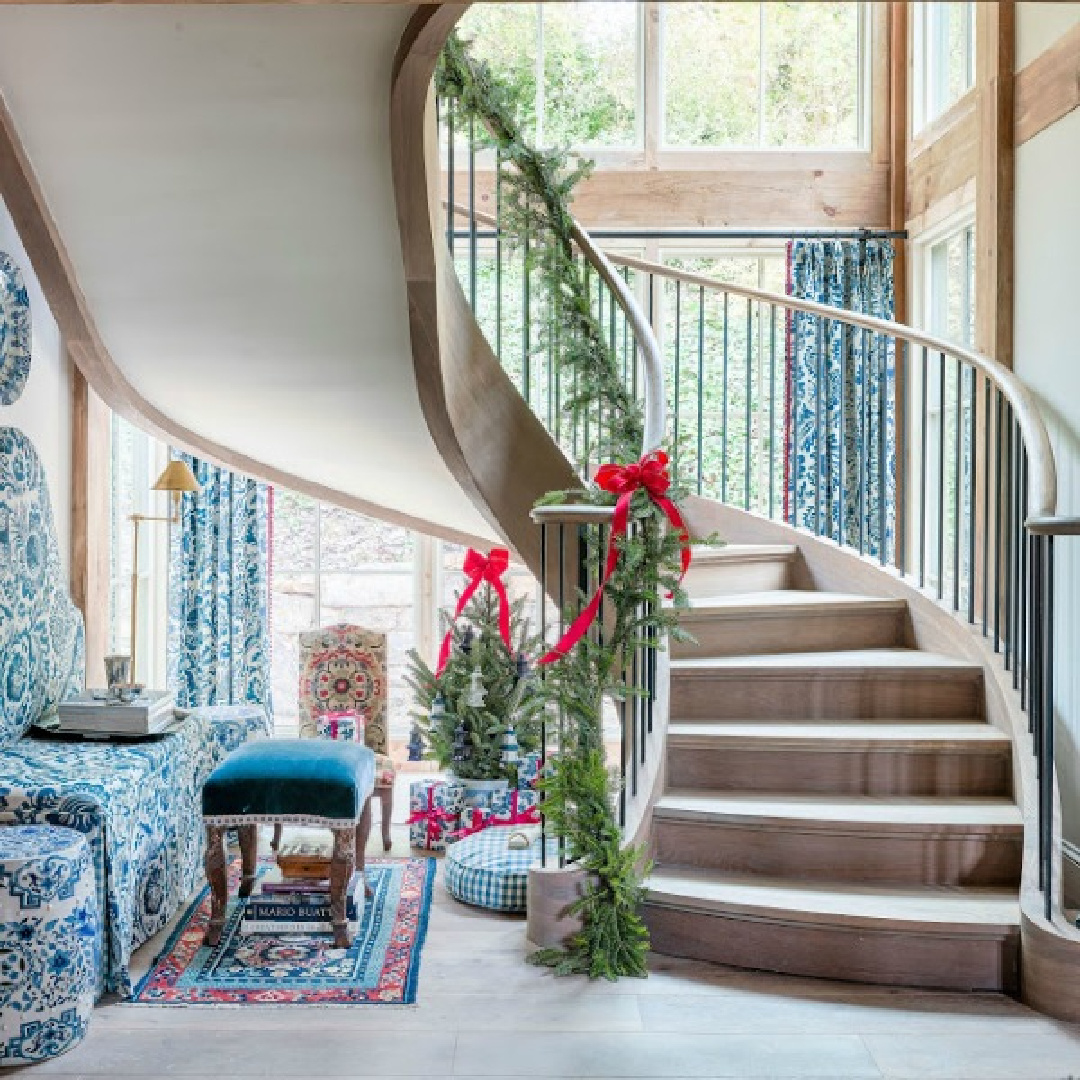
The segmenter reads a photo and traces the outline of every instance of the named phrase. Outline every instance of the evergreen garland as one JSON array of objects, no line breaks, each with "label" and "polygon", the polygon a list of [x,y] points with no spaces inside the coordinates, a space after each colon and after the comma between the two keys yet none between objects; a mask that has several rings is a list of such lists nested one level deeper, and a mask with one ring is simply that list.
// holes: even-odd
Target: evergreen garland
[{"label": "evergreen garland", "polygon": [[[658,650],[665,637],[684,637],[673,611],[662,604],[664,595],[674,595],[676,607],[686,603],[679,586],[679,541],[645,491],[637,491],[631,500],[631,533],[619,543],[619,564],[606,589],[608,602],[603,637],[594,629],[565,658],[547,667],[524,701],[526,714],[537,719],[545,712],[559,728],[559,753],[541,787],[546,797],[542,808],[552,831],[564,841],[569,859],[588,873],[588,884],[569,912],[581,916],[583,927],[564,950],[538,950],[529,959],[563,974],[582,973],[594,977],[645,976],[649,939],[639,914],[643,876],[648,870],[644,849],[624,845],[615,807],[620,796],[619,779],[605,764],[603,737],[604,698],[620,701],[630,693],[625,677],[634,652]],[[592,311],[587,276],[574,257],[573,222],[569,209],[573,188],[592,168],[561,150],[539,150],[526,144],[517,121],[519,104],[454,34],[446,44],[436,73],[437,91],[488,134],[501,160],[512,167],[501,174],[504,197],[500,227],[509,243],[523,249],[547,291],[553,311],[554,356],[574,390],[564,405],[573,422],[595,419],[598,404],[608,437],[604,449],[612,462],[628,463],[639,459],[643,438],[642,411],[624,384],[619,366]],[[591,485],[571,496],[606,506],[615,502],[612,495]],[[599,529],[587,529],[592,564],[603,563]],[[572,493],[555,492],[541,501],[561,503]]]},{"label": "evergreen garland", "polygon": [[567,150],[540,150],[526,143],[516,118],[522,109],[512,92],[493,75],[488,65],[472,56],[456,32],[447,40],[435,75],[438,95],[455,102],[456,109],[485,133],[508,168],[498,170],[504,198],[499,227],[511,249],[523,250],[530,270],[535,269],[537,285],[547,291],[552,317],[546,331],[558,346],[552,350],[557,364],[564,370],[567,395],[562,404],[573,423],[595,421],[598,405],[605,452],[615,461],[630,461],[639,456],[643,435],[642,409],[627,389],[598,320],[593,313],[587,273],[575,258],[574,223],[569,208],[575,185],[591,171],[592,163],[578,158],[573,163]]}]

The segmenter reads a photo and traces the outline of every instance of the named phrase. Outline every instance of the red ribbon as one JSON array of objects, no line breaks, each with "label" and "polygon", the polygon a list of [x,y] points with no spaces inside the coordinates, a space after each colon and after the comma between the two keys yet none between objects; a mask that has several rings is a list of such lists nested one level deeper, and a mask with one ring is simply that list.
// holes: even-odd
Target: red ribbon
[{"label": "red ribbon", "polygon": [[617,540],[627,535],[631,500],[637,490],[644,489],[679,533],[682,546],[680,581],[690,567],[691,558],[689,533],[680,511],[667,496],[671,481],[667,469],[668,455],[658,450],[643,456],[639,462],[626,466],[604,465],[597,471],[596,482],[602,489],[618,495],[609,538],[604,578],[594,596],[569,627],[563,637],[538,663],[547,664],[564,657],[585,634],[597,615],[604,590],[617,565],[618,555]]},{"label": "red ribbon", "polygon": [[541,817],[539,807],[535,804],[522,812],[518,810],[519,791],[515,789],[510,792],[510,815],[508,820],[499,819],[498,824],[503,825],[532,825],[541,823]]},{"label": "red ribbon", "polygon": [[435,786],[427,788],[428,809],[413,812],[407,820],[407,824],[411,825],[422,821],[426,823],[426,832],[427,848],[432,848],[435,843],[440,840],[441,826],[453,822],[455,815],[440,807],[435,807],[433,803]]},{"label": "red ribbon", "polygon": [[485,815],[484,807],[469,807],[463,813],[463,821],[467,818],[469,823],[448,835],[447,839],[459,840],[482,831],[491,824],[490,814]]},{"label": "red ribbon", "polygon": [[[473,549],[468,549],[463,566],[464,573],[470,580],[460,597],[453,618],[454,623],[459,618],[481,582],[486,582],[493,587],[499,599],[499,625],[500,635],[508,651],[511,651],[510,604],[502,578],[509,565],[509,550],[495,547],[487,557]],[[440,649],[435,675],[440,677],[449,657],[453,636],[452,628],[445,636]]]}]

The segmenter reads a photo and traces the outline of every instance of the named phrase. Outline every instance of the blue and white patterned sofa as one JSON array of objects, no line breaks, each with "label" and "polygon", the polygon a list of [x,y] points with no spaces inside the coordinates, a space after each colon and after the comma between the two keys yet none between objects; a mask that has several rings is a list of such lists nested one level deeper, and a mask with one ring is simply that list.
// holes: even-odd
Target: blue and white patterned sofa
[{"label": "blue and white patterned sofa", "polygon": [[100,908],[104,915],[103,969],[99,974],[99,992],[131,992],[129,965],[132,951],[164,927],[201,881],[203,840],[200,798],[203,782],[225,756],[250,738],[268,734],[267,711],[258,706],[197,709],[176,731],[157,739],[125,743],[85,742],[50,736],[30,726],[48,720],[59,702],[83,685],[83,619],[70,600],[55,534],[46,480],[33,444],[17,429],[0,427],[0,828],[5,823],[44,823],[70,826],[86,834],[93,854]]}]

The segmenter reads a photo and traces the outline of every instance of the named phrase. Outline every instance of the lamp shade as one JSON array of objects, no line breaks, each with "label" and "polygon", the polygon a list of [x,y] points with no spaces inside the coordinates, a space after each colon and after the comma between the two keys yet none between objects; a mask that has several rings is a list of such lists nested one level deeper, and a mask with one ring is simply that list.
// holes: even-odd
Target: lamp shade
[{"label": "lamp shade", "polygon": [[191,492],[199,490],[199,485],[189,465],[181,460],[171,460],[152,487],[152,490],[175,492]]}]

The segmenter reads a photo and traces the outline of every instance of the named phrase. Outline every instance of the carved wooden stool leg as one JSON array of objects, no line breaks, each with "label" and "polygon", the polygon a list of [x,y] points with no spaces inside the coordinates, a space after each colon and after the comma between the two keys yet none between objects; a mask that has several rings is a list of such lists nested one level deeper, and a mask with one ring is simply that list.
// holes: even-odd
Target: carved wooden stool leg
[{"label": "carved wooden stool leg", "polygon": [[355,862],[355,831],[353,826],[333,827],[334,844],[330,872],[330,904],[335,948],[347,948],[352,944],[347,917],[347,899],[348,885],[353,873]]},{"label": "carved wooden stool leg", "polygon": [[[372,821],[371,797],[365,801],[363,813],[356,827],[355,847],[356,851],[356,867],[361,873],[365,873],[366,861],[366,846],[370,836]],[[373,888],[367,883],[365,875],[365,896],[369,897],[373,895]]]},{"label": "carved wooden stool leg", "polygon": [[242,876],[239,888],[239,897],[245,898],[250,896],[253,888],[256,876],[258,839],[258,827],[253,824],[238,827],[238,831],[242,865]]},{"label": "carved wooden stool leg", "polygon": [[205,870],[211,892],[211,914],[204,941],[208,946],[213,947],[218,944],[224,927],[228,898],[228,884],[227,863],[225,851],[225,828],[221,826],[206,826],[206,845]]},{"label": "carved wooden stool leg", "polygon": [[273,826],[273,837],[271,843],[271,849],[276,852],[279,848],[281,843],[283,827],[282,823],[278,823]]},{"label": "carved wooden stool leg", "polygon": [[382,839],[384,851],[389,852],[392,846],[391,829],[394,790],[392,784],[378,789],[378,793],[381,801],[381,819]]}]

